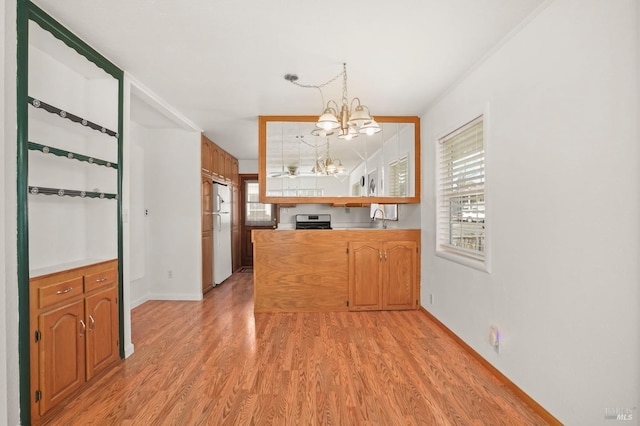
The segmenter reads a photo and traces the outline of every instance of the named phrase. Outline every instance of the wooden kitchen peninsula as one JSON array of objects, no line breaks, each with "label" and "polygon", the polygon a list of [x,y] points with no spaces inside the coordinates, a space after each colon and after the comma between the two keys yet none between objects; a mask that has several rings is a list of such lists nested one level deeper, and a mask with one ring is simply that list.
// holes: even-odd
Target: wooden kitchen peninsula
[{"label": "wooden kitchen peninsula", "polygon": [[254,249],[254,312],[311,312],[414,309],[419,308],[420,262],[420,229],[335,229],[331,230],[254,230],[252,234]]}]

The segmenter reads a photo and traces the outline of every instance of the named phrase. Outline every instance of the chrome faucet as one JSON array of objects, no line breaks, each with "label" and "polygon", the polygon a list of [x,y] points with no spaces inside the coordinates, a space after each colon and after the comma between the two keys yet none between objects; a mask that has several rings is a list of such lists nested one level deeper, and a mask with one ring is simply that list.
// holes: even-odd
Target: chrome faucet
[{"label": "chrome faucet", "polygon": [[383,209],[379,208],[376,208],[374,211],[372,216],[371,219],[372,222],[377,218],[376,215],[378,211],[382,214],[382,227],[383,229],[387,229],[387,220]]}]

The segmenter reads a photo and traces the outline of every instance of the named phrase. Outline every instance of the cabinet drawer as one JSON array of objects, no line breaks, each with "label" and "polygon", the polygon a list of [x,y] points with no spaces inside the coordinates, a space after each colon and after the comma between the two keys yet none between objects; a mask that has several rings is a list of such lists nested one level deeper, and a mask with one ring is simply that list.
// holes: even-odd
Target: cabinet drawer
[{"label": "cabinet drawer", "polygon": [[38,289],[38,305],[40,309],[48,307],[83,294],[83,279],[80,277],[66,281],[58,282],[50,285],[44,286]]},{"label": "cabinet drawer", "polygon": [[107,270],[92,274],[84,276],[84,291],[87,293],[100,288],[111,286],[116,284],[118,275],[117,270],[113,269],[111,270]]}]

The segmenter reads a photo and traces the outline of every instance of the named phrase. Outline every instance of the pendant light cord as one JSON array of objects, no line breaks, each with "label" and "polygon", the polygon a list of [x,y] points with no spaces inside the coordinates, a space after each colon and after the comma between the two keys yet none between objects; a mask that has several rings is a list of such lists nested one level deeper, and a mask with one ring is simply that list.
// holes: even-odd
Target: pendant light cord
[{"label": "pendant light cord", "polygon": [[349,102],[345,100],[347,95],[346,90],[346,63],[343,63],[343,71],[339,73],[335,76],[329,80],[319,85],[303,84],[297,81],[298,77],[294,74],[287,74],[284,78],[288,81],[297,86],[304,88],[311,88],[319,90],[322,102],[322,108],[325,109],[325,102],[322,90],[322,88],[330,84],[338,79],[338,78],[343,77],[343,102]]}]

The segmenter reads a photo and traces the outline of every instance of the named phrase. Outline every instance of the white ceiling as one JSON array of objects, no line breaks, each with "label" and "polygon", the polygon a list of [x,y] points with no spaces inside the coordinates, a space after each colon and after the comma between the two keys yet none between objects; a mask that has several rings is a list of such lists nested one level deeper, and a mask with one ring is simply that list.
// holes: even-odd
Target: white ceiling
[{"label": "white ceiling", "polygon": [[[296,87],[282,78],[287,73],[296,73],[304,85],[325,83],[341,71],[343,61],[348,64],[349,97],[358,96],[374,115],[422,115],[430,104],[546,0],[326,0],[322,2],[283,0],[265,1],[177,0],[35,0],[34,2],[204,130],[206,135],[239,159],[257,159],[257,116],[262,115],[311,115],[321,113],[322,106],[319,91]],[[339,100],[342,94],[340,82],[336,81],[324,89],[324,98]]]}]

